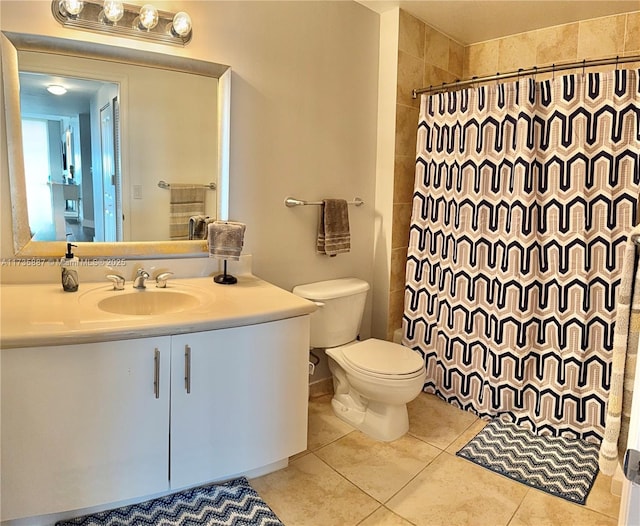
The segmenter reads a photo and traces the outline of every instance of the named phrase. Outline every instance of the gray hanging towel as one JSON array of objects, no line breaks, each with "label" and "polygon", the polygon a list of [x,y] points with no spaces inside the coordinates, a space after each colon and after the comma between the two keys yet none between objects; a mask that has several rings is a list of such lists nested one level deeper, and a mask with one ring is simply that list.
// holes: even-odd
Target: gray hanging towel
[{"label": "gray hanging towel", "polygon": [[215,221],[208,224],[208,234],[209,256],[224,259],[238,260],[242,250],[244,234],[246,227],[244,223],[236,222]]},{"label": "gray hanging towel", "polygon": [[318,227],[317,246],[317,252],[323,254],[334,256],[340,253],[345,253],[350,251],[350,233],[347,201],[343,199],[324,199],[320,211],[320,218]]}]

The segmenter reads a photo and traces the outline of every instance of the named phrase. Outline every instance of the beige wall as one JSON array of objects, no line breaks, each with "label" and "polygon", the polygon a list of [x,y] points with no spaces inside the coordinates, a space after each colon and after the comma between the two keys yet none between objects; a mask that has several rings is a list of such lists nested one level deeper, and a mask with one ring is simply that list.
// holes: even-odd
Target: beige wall
[{"label": "beige wall", "polygon": [[[353,275],[372,282],[374,197],[375,185],[379,15],[354,2],[236,2],[192,1],[154,2],[160,9],[189,11],[194,21],[194,40],[184,48],[116,38],[61,27],[51,15],[50,1],[0,1],[0,26],[1,30],[48,35],[78,40],[87,40],[195,58],[232,65],[230,218],[247,223],[245,252],[253,254],[254,273],[286,289],[305,282]],[[367,205],[350,209],[352,252],[332,258],[315,254],[318,207],[286,208],[283,203],[287,195],[312,201],[326,197],[363,198]],[[6,152],[3,140],[0,193],[2,257],[10,257],[12,248]],[[370,306],[362,334],[369,333]]]},{"label": "beige wall", "polygon": [[402,321],[406,258],[411,210],[419,101],[411,99],[411,90],[463,78],[509,72],[523,68],[607,57],[626,56],[640,53],[640,11],[557,26],[480,43],[464,47],[401,9],[399,21],[398,56],[398,93],[397,100],[393,219],[393,249],[390,263],[389,306],[387,338],[391,339],[394,330],[400,327]]}]

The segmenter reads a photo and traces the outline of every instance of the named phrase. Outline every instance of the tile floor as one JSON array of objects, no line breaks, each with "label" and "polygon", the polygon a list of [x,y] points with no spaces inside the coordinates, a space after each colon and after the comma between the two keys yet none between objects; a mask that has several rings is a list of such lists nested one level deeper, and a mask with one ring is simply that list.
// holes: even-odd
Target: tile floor
[{"label": "tile floor", "polygon": [[609,494],[611,478],[599,475],[584,507],[517,483],[455,456],[455,452],[485,426],[483,421],[431,395],[422,394],[409,405],[410,428],[408,434],[392,443],[376,442],[333,416],[328,395],[310,400],[308,449],[291,459],[288,468],[251,480],[251,484],[287,526],[408,526],[412,525],[437,526],[477,525],[482,526],[616,526],[620,499]]}]

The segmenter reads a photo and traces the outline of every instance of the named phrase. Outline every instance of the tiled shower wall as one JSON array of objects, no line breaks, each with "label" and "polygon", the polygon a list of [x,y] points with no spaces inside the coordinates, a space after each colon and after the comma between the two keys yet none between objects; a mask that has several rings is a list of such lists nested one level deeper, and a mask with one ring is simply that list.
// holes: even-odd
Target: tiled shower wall
[{"label": "tiled shower wall", "polygon": [[[399,28],[396,121],[396,137],[393,209],[392,251],[387,339],[392,340],[393,331],[401,326],[404,295],[405,269],[411,211],[419,101],[410,97],[413,89],[469,77],[490,75],[557,63],[640,54],[640,11],[557,26],[471,45],[466,47],[400,9]],[[627,64],[623,67],[640,67],[640,64]]]},{"label": "tiled shower wall", "polygon": [[392,246],[389,306],[389,315],[387,329],[387,339],[391,340],[395,329],[400,327],[403,308],[406,260],[413,188],[416,147],[416,134],[420,100],[411,98],[413,89],[454,80],[462,77],[464,62],[464,46],[441,33],[400,9],[399,30],[396,117],[396,131],[393,210]]}]

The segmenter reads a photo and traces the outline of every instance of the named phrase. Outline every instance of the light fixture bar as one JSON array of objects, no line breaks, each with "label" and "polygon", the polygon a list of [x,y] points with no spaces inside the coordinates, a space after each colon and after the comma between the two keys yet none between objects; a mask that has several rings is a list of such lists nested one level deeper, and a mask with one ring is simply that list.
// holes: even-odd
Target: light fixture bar
[{"label": "light fixture bar", "polygon": [[82,10],[76,15],[68,14],[64,7],[64,0],[52,0],[51,6],[52,14],[56,20],[66,27],[126,37],[182,46],[190,42],[192,37],[192,31],[189,26],[189,32],[182,36],[175,31],[173,26],[175,13],[157,10],[158,18],[157,24],[149,29],[144,28],[140,22],[140,12],[142,7],[123,3],[123,15],[117,22],[111,22],[105,15],[103,1],[92,1],[84,0]]}]

